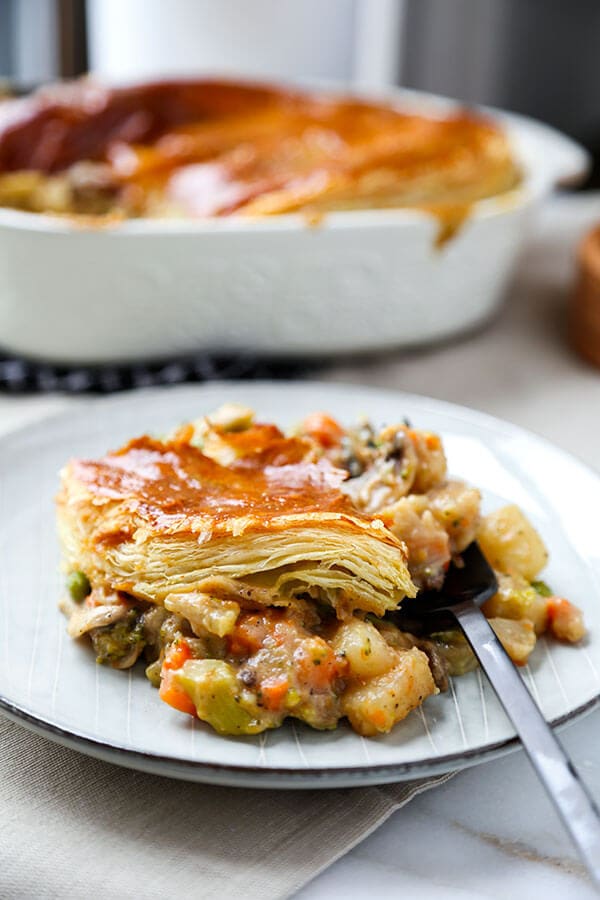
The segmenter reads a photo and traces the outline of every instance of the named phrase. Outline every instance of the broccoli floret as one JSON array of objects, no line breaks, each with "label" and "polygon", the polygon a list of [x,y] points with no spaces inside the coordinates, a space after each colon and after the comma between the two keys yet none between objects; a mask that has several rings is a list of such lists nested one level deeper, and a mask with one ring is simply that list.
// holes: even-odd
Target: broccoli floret
[{"label": "broccoli floret", "polygon": [[145,644],[143,628],[143,624],[135,610],[130,610],[125,618],[111,625],[96,629],[92,635],[92,641],[97,657],[98,664],[107,664],[117,667],[136,650],[135,659],[139,655]]}]

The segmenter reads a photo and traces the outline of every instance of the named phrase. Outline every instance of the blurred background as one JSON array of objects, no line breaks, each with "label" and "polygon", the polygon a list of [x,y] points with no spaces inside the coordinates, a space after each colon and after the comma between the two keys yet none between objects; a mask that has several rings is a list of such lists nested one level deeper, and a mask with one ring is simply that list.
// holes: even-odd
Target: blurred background
[{"label": "blurred background", "polygon": [[[578,246],[585,232],[600,220],[600,143],[600,52],[600,2],[593,0],[299,0],[0,0],[0,77],[5,93],[26,93],[42,84],[92,74],[108,84],[121,84],[169,76],[226,75],[278,81],[303,79],[374,90],[397,85],[452,97],[469,104],[485,104],[534,117],[567,134],[590,152],[591,164],[588,175],[544,209],[530,244],[518,240],[518,254],[523,260],[517,279],[509,284],[503,318],[490,319],[490,340],[500,340],[505,325],[513,348],[515,333],[522,337],[524,358],[544,328],[554,327],[556,352],[568,354],[566,310],[573,293]],[[200,348],[196,359],[169,358],[154,365],[153,360],[119,366],[52,366],[39,360],[0,354],[0,388],[18,391],[36,390],[103,391],[196,379],[302,375],[333,364],[339,377],[347,376],[335,359],[262,359],[250,344],[247,352],[221,359]],[[600,276],[589,276],[582,293],[586,314],[579,332],[595,335],[585,356],[600,365]],[[377,370],[358,354],[348,378],[378,378]],[[521,303],[520,294],[532,298],[539,287],[539,306],[525,329],[521,320],[509,318],[535,306]],[[434,356],[438,369],[451,351],[442,346],[417,349],[424,366]],[[349,285],[362,299],[377,290],[373,283]],[[591,247],[600,274],[600,229]],[[485,339],[474,334],[463,343],[476,351]],[[461,360],[451,371],[464,371],[469,392],[474,390],[472,380]],[[15,293],[13,307],[5,301],[6,316],[21,306],[23,298]],[[421,370],[412,363],[418,389],[423,389]],[[401,365],[404,358],[399,350],[394,357],[381,358]],[[469,294],[460,278],[461,303]],[[407,383],[408,368],[401,368],[403,383]],[[550,342],[539,347],[545,355]],[[170,291],[176,279],[168,278]]]},{"label": "blurred background", "polygon": [[373,86],[398,84],[525,113],[550,123],[581,142],[594,156],[594,169],[587,185],[597,183],[600,153],[600,109],[595,88],[600,80],[600,4],[595,0],[345,0],[217,0],[37,0],[0,0],[0,76],[23,91],[52,78],[77,76],[90,70],[111,81],[127,81],[167,74],[230,73],[267,77],[331,79],[348,85]]}]

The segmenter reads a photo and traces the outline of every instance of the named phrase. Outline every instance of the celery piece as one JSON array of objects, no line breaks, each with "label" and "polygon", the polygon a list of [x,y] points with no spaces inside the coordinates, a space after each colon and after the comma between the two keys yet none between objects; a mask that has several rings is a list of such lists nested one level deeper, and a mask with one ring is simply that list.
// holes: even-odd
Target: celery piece
[{"label": "celery piece", "polygon": [[533,587],[536,592],[543,597],[547,598],[554,595],[554,593],[547,583],[541,580],[536,580],[531,582],[531,587]]},{"label": "celery piece", "polygon": [[206,659],[187,660],[179,671],[174,672],[173,676],[175,684],[184,690],[196,707],[198,717],[212,726],[217,732],[227,735],[256,734],[273,725],[267,716],[261,717],[258,710],[243,695],[233,667],[222,660]]}]

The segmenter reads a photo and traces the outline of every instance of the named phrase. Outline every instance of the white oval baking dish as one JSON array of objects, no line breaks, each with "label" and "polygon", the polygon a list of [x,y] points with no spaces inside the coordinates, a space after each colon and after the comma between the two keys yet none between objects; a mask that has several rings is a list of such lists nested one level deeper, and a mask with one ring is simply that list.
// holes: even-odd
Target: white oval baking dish
[{"label": "white oval baking dish", "polygon": [[[109,227],[87,227],[65,219],[0,208],[0,346],[8,351],[54,362],[85,363],[161,358],[207,350],[214,352],[246,351],[280,357],[371,351],[429,342],[468,329],[487,319],[499,304],[533,209],[557,184],[578,180],[589,166],[585,150],[554,129],[518,115],[490,111],[505,125],[524,173],[523,184],[512,193],[477,202],[462,229],[439,249],[434,246],[439,224],[428,214],[410,210],[373,210],[330,213],[316,227],[298,214],[261,219],[167,220],[133,220]],[[400,90],[377,95],[433,114],[452,108],[453,102],[422,93]]]}]

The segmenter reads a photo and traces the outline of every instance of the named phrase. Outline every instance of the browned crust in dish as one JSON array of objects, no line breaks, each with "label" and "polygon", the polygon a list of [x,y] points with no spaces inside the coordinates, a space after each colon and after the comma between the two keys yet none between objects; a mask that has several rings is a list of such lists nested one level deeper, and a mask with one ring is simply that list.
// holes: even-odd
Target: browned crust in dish
[{"label": "browned crust in dish", "polygon": [[204,217],[236,215],[262,216],[300,211],[318,213],[334,210],[394,207],[423,207],[459,219],[472,202],[513,189],[520,178],[505,134],[493,121],[465,110],[443,118],[415,115],[386,104],[317,92],[285,90],[276,87],[212,81],[165,82],[111,90],[85,81],[43,90],[24,100],[8,100],[0,108],[0,204],[38,211],[92,214]]}]

